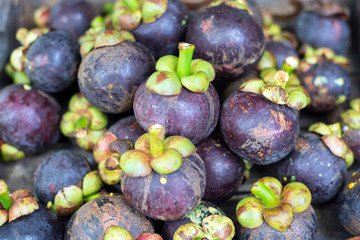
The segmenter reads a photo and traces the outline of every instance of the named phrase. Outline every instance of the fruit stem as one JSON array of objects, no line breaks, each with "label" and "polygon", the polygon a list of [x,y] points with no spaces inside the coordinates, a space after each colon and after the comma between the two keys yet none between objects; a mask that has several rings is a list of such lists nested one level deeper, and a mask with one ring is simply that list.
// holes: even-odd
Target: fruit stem
[{"label": "fruit stem", "polygon": [[125,4],[127,8],[133,12],[139,9],[140,7],[140,3],[136,0],[122,0],[124,4]]},{"label": "fruit stem", "polygon": [[0,182],[0,201],[3,207],[7,210],[9,210],[14,201],[11,195],[10,194],[8,187],[5,181],[1,179]]},{"label": "fruit stem", "polygon": [[287,83],[289,79],[289,75],[287,71],[283,70],[278,70],[280,71],[277,71],[274,77],[274,80],[276,84],[284,88],[285,90],[286,84]]},{"label": "fruit stem", "polygon": [[293,56],[290,56],[286,58],[281,68],[281,69],[286,71],[289,75],[292,74],[295,69],[298,68],[299,64],[299,60],[298,58]]},{"label": "fruit stem", "polygon": [[179,52],[179,58],[177,68],[177,74],[179,78],[190,75],[191,65],[193,55],[195,47],[195,45],[183,42],[180,42],[178,46]]},{"label": "fruit stem", "polygon": [[259,181],[258,181],[254,183],[250,190],[256,197],[261,199],[263,202],[266,208],[273,208],[279,205],[280,203],[278,196],[274,193],[263,183]]}]

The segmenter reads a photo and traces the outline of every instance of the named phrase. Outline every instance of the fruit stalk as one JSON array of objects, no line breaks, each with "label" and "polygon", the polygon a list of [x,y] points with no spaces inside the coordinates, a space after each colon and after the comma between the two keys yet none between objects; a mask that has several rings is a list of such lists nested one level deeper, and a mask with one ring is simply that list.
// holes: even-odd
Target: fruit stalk
[{"label": "fruit stalk", "polygon": [[263,202],[266,208],[272,208],[276,207],[280,204],[279,197],[273,192],[263,183],[259,181],[257,181],[257,182],[253,184],[250,191],[258,198],[260,198]]},{"label": "fruit stalk", "polygon": [[8,187],[5,181],[4,180],[0,180],[0,201],[3,207],[7,210],[9,210],[14,201],[11,195],[10,194]]},{"label": "fruit stalk", "polygon": [[179,57],[177,69],[177,74],[179,78],[190,75],[191,65],[193,55],[195,47],[195,45],[183,42],[180,42],[178,46],[179,52]]}]

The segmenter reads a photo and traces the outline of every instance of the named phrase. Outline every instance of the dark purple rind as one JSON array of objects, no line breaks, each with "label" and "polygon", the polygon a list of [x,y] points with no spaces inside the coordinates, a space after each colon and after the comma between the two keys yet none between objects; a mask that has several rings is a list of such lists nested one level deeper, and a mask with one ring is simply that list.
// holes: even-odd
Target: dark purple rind
[{"label": "dark purple rind", "polygon": [[[359,220],[360,212],[360,197],[359,193],[360,189],[360,172],[357,172],[347,180],[343,189],[339,195],[338,202],[338,217],[343,227],[351,234],[356,236],[360,235],[360,218]],[[355,183],[351,188],[349,187],[350,183]]]},{"label": "dark purple rind", "polygon": [[[193,222],[188,216],[188,215],[183,218],[178,219],[170,221],[165,221],[162,227],[161,231],[161,235],[163,238],[163,240],[173,240],[173,238],[174,234],[179,227],[187,223],[191,223]],[[209,207],[215,208],[218,212],[219,211],[221,215],[225,215],[221,209],[215,205],[210,202],[203,201],[199,202],[205,207],[201,208],[201,212],[198,213],[198,217],[197,221],[201,223],[203,219],[211,215],[214,215],[210,212]]]},{"label": "dark purple rind", "polygon": [[0,227],[0,235],[2,240],[23,240],[27,239],[36,240],[62,240],[64,233],[64,228],[57,216],[44,206],[39,204],[39,209],[35,211],[28,215],[23,216],[10,222],[5,223],[4,225]]},{"label": "dark purple rind", "polygon": [[[351,88],[351,80],[346,72],[343,68],[336,64],[325,61],[321,61],[314,65],[306,72],[299,75],[299,78],[303,87],[307,90],[310,95],[311,99],[311,106],[309,109],[316,112],[329,112],[337,107],[336,102],[337,98],[341,95],[345,95],[347,100],[350,98]],[[321,85],[316,85],[315,79],[320,76],[327,79],[327,82]],[[343,81],[343,85],[337,84],[335,80],[342,77]],[[321,93],[321,91],[328,91],[325,93]]]},{"label": "dark purple rind", "polygon": [[273,55],[276,59],[277,65],[277,69],[281,69],[282,66],[285,60],[288,56],[293,56],[299,58],[299,56],[297,52],[295,47],[290,43],[285,41],[268,41],[267,43],[266,41],[265,50],[266,50],[273,54]]},{"label": "dark purple rind", "polygon": [[34,181],[35,193],[38,198],[42,203],[46,205],[49,201],[53,201],[58,191],[63,187],[67,187],[71,185],[76,185],[80,183],[85,175],[91,170],[85,158],[80,156],[79,154],[75,154],[69,150],[60,150],[51,154],[39,164],[34,174]]},{"label": "dark purple rind", "polygon": [[354,155],[355,160],[359,165],[360,161],[360,130],[358,129],[351,129],[349,128],[343,131],[343,135],[342,137],[348,147],[350,148]]},{"label": "dark purple rind", "polygon": [[333,155],[321,139],[319,135],[312,133],[301,133],[294,150],[285,158],[274,166],[276,173],[278,179],[282,181],[284,185],[290,182],[292,176],[296,176],[294,181],[303,183],[308,187],[312,195],[312,203],[322,203],[330,200],[338,194],[346,179],[346,164],[344,160]]},{"label": "dark purple rind", "polygon": [[223,104],[220,119],[220,125],[223,138],[233,152],[249,161],[260,165],[264,165],[276,162],[282,159],[292,151],[296,143],[297,138],[299,134],[299,123],[296,115],[296,111],[284,105],[280,105],[273,103],[261,96],[253,93],[242,92],[237,90],[228,97]]},{"label": "dark purple rind", "polygon": [[92,51],[84,58],[79,68],[78,79],[80,90],[88,101],[103,112],[112,113],[121,113],[131,109],[132,107],[134,95],[136,90],[154,70],[155,66],[155,62],[149,50],[141,44],[136,42],[125,41],[117,45],[99,48]]},{"label": "dark purple rind", "polygon": [[132,32],[135,37],[136,41],[141,43],[148,47],[156,59],[166,55],[177,55],[178,49],[178,43],[183,41],[185,33],[186,27],[186,21],[185,17],[187,13],[186,9],[183,3],[179,0],[168,0],[167,9],[163,15],[158,19],[151,23],[147,23],[141,22],[139,26],[134,30]]},{"label": "dark purple rind", "polygon": [[315,212],[312,206],[311,206],[303,212],[299,213],[293,215],[293,220],[291,224],[288,229],[283,232],[278,231],[269,226],[265,221],[263,223],[260,227],[251,229],[249,228],[242,227],[237,224],[237,234],[238,240],[250,240],[269,239],[284,240],[293,239],[310,240],[314,239],[317,231],[317,220]]},{"label": "dark purple rind", "polygon": [[79,46],[75,39],[67,32],[59,31],[51,32],[45,34],[35,41],[29,48],[26,55],[26,61],[25,70],[33,85],[41,90],[52,93],[59,92],[69,87],[76,79],[81,57],[79,53]]},{"label": "dark purple rind", "polygon": [[143,128],[146,129],[152,124],[158,123],[166,127],[166,136],[180,135],[185,137],[192,141],[195,144],[209,136],[214,129],[218,121],[220,110],[220,104],[218,95],[214,87],[210,83],[208,90],[204,93],[195,93],[188,90],[183,87],[180,94],[171,96],[163,96],[152,92],[146,88],[145,84],[142,84],[136,92],[135,95],[133,108],[136,119]]},{"label": "dark purple rind", "polygon": [[108,130],[108,132],[110,132],[114,134],[118,139],[127,139],[131,140],[134,145],[136,141],[140,136],[141,136],[147,132],[140,126],[140,125],[136,120],[135,116],[131,115],[123,118],[119,120],[111,126]]},{"label": "dark purple rind", "polygon": [[295,22],[295,32],[298,38],[302,43],[306,43],[316,48],[325,47],[334,50],[336,54],[341,55],[345,55],[348,49],[350,42],[350,29],[347,23],[343,20],[339,18],[333,17],[327,17],[321,16],[314,12],[302,12],[298,17]]},{"label": "dark purple rind", "polygon": [[194,58],[200,58],[210,62],[215,68],[217,77],[227,79],[231,79],[235,78],[244,72],[245,67],[256,62],[262,56],[265,46],[265,41],[262,29],[251,15],[246,10],[242,10],[223,4],[217,6],[206,8],[198,13],[192,20],[189,25],[186,35],[186,42],[194,44],[195,46]]},{"label": "dark purple rind", "polygon": [[[206,172],[204,164],[199,156],[196,153],[183,159],[181,167],[176,171],[170,174],[165,175],[161,175],[153,171],[149,176],[143,177],[129,177],[123,171],[121,175],[121,190],[128,201],[133,207],[147,216],[156,219],[166,221],[180,218],[191,212],[198,204],[203,196],[206,185]],[[166,183],[162,184],[160,181],[161,177],[166,179]]]},{"label": "dark purple rind", "polygon": [[86,30],[90,27],[91,20],[95,17],[95,13],[89,3],[85,1],[81,0],[64,0],[66,1],[61,1],[52,8],[51,10],[49,22],[49,27],[54,29],[66,31],[72,34],[76,38],[77,38],[84,34]]},{"label": "dark purple rind", "polygon": [[56,143],[60,137],[59,124],[61,117],[61,109],[57,102],[50,96],[41,91],[34,88],[30,90],[25,90],[22,85],[10,85],[0,90],[0,139],[13,146],[25,152],[39,152],[44,150]]},{"label": "dark purple rind", "polygon": [[108,227],[113,226],[118,226],[124,228],[132,235],[134,239],[138,238],[142,233],[154,233],[154,228],[151,220],[146,217],[129,205],[124,196],[120,195],[116,195],[112,196],[108,195],[103,195],[85,204],[76,212],[72,216],[67,226],[64,240],[86,239],[97,240],[103,240],[104,235]]},{"label": "dark purple rind", "polygon": [[210,201],[217,204],[223,202],[228,199],[233,195],[244,180],[244,163],[241,158],[240,158],[229,150],[227,146],[221,139],[208,138],[196,145],[198,154],[204,162],[206,170],[207,179],[205,192],[202,200]]}]

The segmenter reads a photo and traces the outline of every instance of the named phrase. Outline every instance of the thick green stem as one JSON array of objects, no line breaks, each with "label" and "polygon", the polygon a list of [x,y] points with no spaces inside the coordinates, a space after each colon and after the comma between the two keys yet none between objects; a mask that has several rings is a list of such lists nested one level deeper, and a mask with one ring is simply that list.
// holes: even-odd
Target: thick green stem
[{"label": "thick green stem", "polygon": [[299,60],[298,58],[293,56],[290,56],[286,58],[281,68],[281,69],[286,71],[289,75],[293,73],[293,72],[299,65]]},{"label": "thick green stem", "polygon": [[286,85],[286,83],[287,83],[289,79],[289,75],[287,71],[283,70],[278,70],[280,71],[277,71],[274,77],[274,79],[275,83],[285,89]]},{"label": "thick green stem", "polygon": [[278,196],[274,193],[263,183],[259,181],[255,182],[257,183],[254,183],[250,190],[254,195],[262,200],[266,208],[273,208],[279,205],[280,203]]},{"label": "thick green stem", "polygon": [[82,116],[84,117],[80,117],[76,122],[75,125],[75,129],[83,128],[87,129],[88,128],[90,124],[90,120],[86,117]]},{"label": "thick green stem", "polygon": [[124,4],[125,4],[127,8],[133,12],[139,9],[140,8],[140,4],[139,1],[135,0],[122,0]]},{"label": "thick green stem", "polygon": [[183,42],[180,42],[178,46],[179,52],[179,57],[177,69],[177,74],[179,78],[183,77],[184,76],[188,76],[190,75],[191,65],[193,55],[195,47],[195,45]]},{"label": "thick green stem", "polygon": [[5,181],[4,180],[0,180],[0,201],[3,207],[7,210],[9,210],[14,201],[11,195],[10,194],[8,187]]}]

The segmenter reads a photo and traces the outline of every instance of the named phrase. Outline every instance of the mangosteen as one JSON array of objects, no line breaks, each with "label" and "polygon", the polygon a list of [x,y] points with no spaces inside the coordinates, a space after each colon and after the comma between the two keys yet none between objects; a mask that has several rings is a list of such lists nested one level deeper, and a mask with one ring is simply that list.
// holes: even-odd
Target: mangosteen
[{"label": "mangosteen", "polygon": [[70,215],[80,207],[91,195],[95,194],[101,190],[103,183],[97,171],[90,172],[90,168],[85,158],[81,155],[69,150],[60,150],[51,154],[39,164],[34,174],[34,183],[36,195],[42,203],[53,209],[58,214],[64,216]]},{"label": "mangosteen", "polygon": [[[78,74],[78,81],[81,92],[90,103],[102,111],[108,113],[121,113],[132,109],[133,98],[136,90],[140,85],[153,72],[154,66],[154,58],[148,49],[140,43],[130,41],[131,37],[127,33],[112,31],[108,31],[103,31],[96,37],[90,35],[90,40],[87,40],[86,34],[80,41],[82,45],[81,50],[83,55],[87,54],[83,59],[80,66]],[[104,24],[99,23],[100,27]],[[94,46],[94,50],[90,51]]]},{"label": "mangosteen", "polygon": [[4,180],[0,180],[0,235],[2,239],[16,239],[23,240],[28,239],[41,240],[45,239],[54,240],[59,240],[63,239],[63,234],[64,230],[62,225],[57,216],[44,206],[37,203],[34,195],[29,191],[21,189],[10,194],[8,187]]},{"label": "mangosteen", "polygon": [[219,97],[215,89],[210,83],[215,77],[215,73],[214,69],[210,63],[200,59],[192,59],[195,46],[194,45],[182,42],[178,44],[180,53],[179,58],[171,55],[165,56],[159,59],[156,65],[157,71],[150,76],[145,83],[141,85],[135,94],[133,109],[137,120],[142,127],[146,130],[152,124],[158,123],[166,127],[168,135],[180,135],[189,139],[195,144],[207,137],[214,129],[218,120],[220,109]]},{"label": "mangosteen", "polygon": [[[265,53],[263,54],[269,54],[275,60],[274,62],[274,66],[268,66],[280,69],[284,63],[285,59],[290,56],[294,57],[299,58],[299,56],[297,52],[295,47],[290,43],[285,41],[267,41],[265,47]],[[259,65],[260,63],[261,65],[261,59],[260,61]]]},{"label": "mangosteen", "polygon": [[329,48],[336,52],[336,54],[344,55],[348,49],[350,37],[350,29],[346,21],[349,15],[349,12],[339,5],[335,3],[331,3],[326,1],[316,1],[320,4],[318,8],[307,11],[303,11],[298,17],[295,22],[295,32],[300,42],[308,44],[316,48],[324,47]]},{"label": "mangosteen", "polygon": [[77,145],[86,150],[92,150],[95,144],[106,131],[106,127],[108,120],[107,115],[103,113],[95,107],[91,105],[81,93],[77,93],[70,98],[69,105],[69,111],[65,112],[62,117],[60,124],[60,129],[63,134],[67,137],[74,138]]},{"label": "mangosteen", "polygon": [[347,110],[342,113],[341,114],[341,118],[344,125],[343,128],[343,136],[342,136],[347,145],[352,151],[354,155],[355,160],[359,163],[360,163],[360,98],[359,98],[351,100],[350,103],[350,107],[352,108]]},{"label": "mangosteen", "polygon": [[120,157],[119,163],[121,170],[121,190],[128,201],[133,207],[149,217],[159,220],[172,220],[180,218],[191,212],[196,207],[203,196],[206,184],[206,172],[204,164],[199,156],[193,143],[184,137],[180,136],[172,136],[165,138],[165,128],[159,124],[154,124],[149,127],[149,133],[144,134],[136,141],[134,150],[130,150],[124,153]]},{"label": "mangosteen", "polygon": [[206,171],[206,177],[207,177],[205,193],[204,192],[203,200],[210,201],[214,203],[220,203],[230,198],[244,181],[244,174],[245,166],[243,160],[235,154],[231,152],[225,143],[222,139],[209,137],[196,145],[198,154],[204,162]]},{"label": "mangosteen", "polygon": [[246,3],[241,3],[224,1],[219,1],[219,5],[206,8],[199,10],[198,14],[191,20],[186,33],[186,41],[196,45],[194,56],[210,62],[215,68],[217,77],[225,79],[234,79],[244,72],[246,67],[255,67],[255,65],[262,55],[265,47],[265,41],[263,32],[261,27],[250,14]]},{"label": "mangosteen", "polygon": [[317,123],[310,126],[309,131],[312,131],[300,134],[294,149],[288,156],[274,166],[278,178],[285,183],[296,181],[305,184],[309,189],[312,195],[312,203],[322,203],[330,200],[338,194],[346,179],[347,166],[351,166],[353,159],[353,154],[341,138],[341,129],[339,123],[328,125],[321,123]]},{"label": "mangosteen", "polygon": [[338,199],[338,217],[342,225],[347,231],[353,235],[360,235],[359,217],[360,203],[359,198],[359,194],[360,172],[354,172],[350,178],[346,182],[344,187],[340,193]]},{"label": "mangosteen", "polygon": [[68,32],[72,34],[74,38],[77,38],[83,34],[90,26],[90,21],[95,17],[95,13],[91,5],[87,1],[81,0],[66,0],[58,2],[50,11],[48,26],[51,28]]},{"label": "mangosteen", "polygon": [[65,233],[65,240],[76,239],[83,239],[102,240],[107,230],[108,229],[113,226],[118,226],[127,230],[136,240],[142,233],[154,233],[154,228],[151,220],[147,218],[142,214],[129,205],[124,196],[111,194],[96,198],[85,204],[77,211],[72,216],[67,226]]},{"label": "mangosteen", "polygon": [[307,46],[305,52],[305,56],[300,65],[300,70],[299,79],[304,87],[309,93],[312,101],[309,109],[316,112],[324,113],[333,110],[339,105],[345,102],[350,97],[351,89],[351,80],[346,71],[339,64],[345,65],[349,62],[345,57],[336,55],[332,50],[323,48],[317,49]]},{"label": "mangosteen", "polygon": [[232,151],[241,157],[255,164],[265,165],[279,161],[291,152],[295,145],[299,132],[299,124],[296,111],[306,106],[308,101],[307,96],[301,88],[289,88],[286,84],[289,79],[289,73],[284,70],[277,71],[272,79],[253,79],[246,82],[240,86],[239,90],[235,91],[227,98],[223,104],[220,120],[220,125],[222,136]]},{"label": "mangosteen", "polygon": [[[125,229],[121,227],[116,226],[112,226],[108,228],[107,229],[104,236],[104,240],[114,240],[118,239],[125,240],[134,240],[133,236]],[[144,233],[140,235],[136,240],[163,240],[161,236],[159,234],[153,233]]]},{"label": "mangosteen", "polygon": [[187,11],[181,0],[163,0],[159,1],[149,0],[144,1],[134,0],[117,0],[113,7],[113,10],[110,15],[106,17],[114,30],[124,30],[131,31],[137,41],[148,47],[156,59],[166,55],[173,55],[177,53],[177,43],[183,40],[186,28],[188,16],[187,15]]},{"label": "mangosteen", "polygon": [[[214,204],[210,202],[205,201],[201,201],[194,210],[182,218],[170,221],[166,221],[164,222],[162,227],[161,234],[164,239],[165,240],[173,240],[174,235],[175,233],[181,226],[189,223],[198,225],[200,227],[205,219],[211,216],[221,216],[226,217],[224,212],[217,206]],[[234,229],[233,224],[232,225],[230,233],[232,233]]]},{"label": "mangosteen", "polygon": [[75,39],[67,32],[59,31],[52,32],[49,32],[43,35],[30,45],[26,54],[26,60],[25,71],[34,86],[46,92],[59,92],[69,87],[76,79],[78,69],[80,62],[79,46]]},{"label": "mangosteen", "polygon": [[[9,85],[9,86],[2,88],[0,92],[0,138],[2,142],[8,144],[5,146],[11,146],[10,152],[4,151],[3,146],[1,151],[3,156],[7,156],[6,159],[11,159],[11,156],[16,152],[23,156],[27,152],[31,153],[43,151],[57,142],[59,138],[59,124],[61,116],[61,109],[55,99],[41,91],[31,87],[28,85]],[[24,153],[19,153],[19,151]]]},{"label": "mangosteen", "polygon": [[293,182],[288,184],[283,188],[281,184],[276,178],[270,177],[263,177],[254,183],[249,191],[255,196],[249,196],[242,199],[237,205],[236,210],[236,214],[240,227],[238,233],[238,239],[314,239],[317,229],[317,220],[314,210],[311,206],[311,194],[309,190],[304,184],[297,182]]}]

